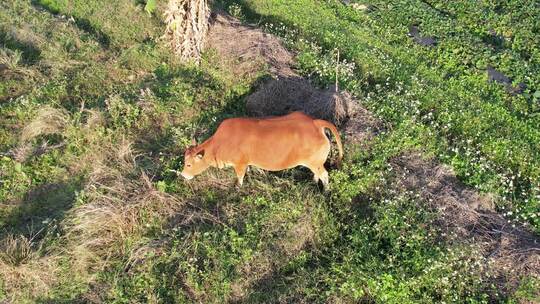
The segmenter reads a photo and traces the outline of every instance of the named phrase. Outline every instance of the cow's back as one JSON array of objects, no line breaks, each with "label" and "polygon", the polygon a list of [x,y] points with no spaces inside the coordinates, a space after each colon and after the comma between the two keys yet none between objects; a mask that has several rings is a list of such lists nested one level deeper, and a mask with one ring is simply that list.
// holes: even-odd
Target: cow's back
[{"label": "cow's back", "polygon": [[299,112],[295,112],[285,116],[262,119],[242,118],[234,118],[223,121],[214,135],[212,141],[215,148],[215,156],[217,160],[226,164],[244,163],[257,166],[267,170],[280,170],[293,167],[303,163],[314,151],[329,144],[323,132],[314,123],[312,118]]}]

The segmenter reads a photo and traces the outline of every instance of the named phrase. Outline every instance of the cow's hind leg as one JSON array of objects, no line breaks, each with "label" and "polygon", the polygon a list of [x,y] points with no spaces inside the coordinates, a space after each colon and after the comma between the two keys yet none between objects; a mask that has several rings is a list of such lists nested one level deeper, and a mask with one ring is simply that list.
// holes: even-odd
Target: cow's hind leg
[{"label": "cow's hind leg", "polygon": [[313,181],[316,183],[318,183],[320,179],[319,176],[318,170],[315,170],[310,168],[310,169],[313,173],[314,174],[313,177]]},{"label": "cow's hind leg", "polygon": [[242,186],[244,177],[246,172],[247,166],[246,164],[239,164],[234,167],[235,172],[237,176],[237,186]]},{"label": "cow's hind leg", "polygon": [[326,170],[324,166],[324,163],[316,165],[310,166],[309,167],[310,169],[314,174],[313,180],[317,183],[318,183],[319,179],[322,183],[325,191],[328,190],[329,180],[328,172]]},{"label": "cow's hind leg", "polygon": [[314,179],[317,181],[319,180],[322,182],[324,190],[327,191],[329,188],[329,175],[324,166],[324,164],[330,152],[330,143],[327,137],[323,134],[324,139],[323,141],[324,143],[319,151],[316,155],[314,161],[315,166],[311,168],[315,175]]}]

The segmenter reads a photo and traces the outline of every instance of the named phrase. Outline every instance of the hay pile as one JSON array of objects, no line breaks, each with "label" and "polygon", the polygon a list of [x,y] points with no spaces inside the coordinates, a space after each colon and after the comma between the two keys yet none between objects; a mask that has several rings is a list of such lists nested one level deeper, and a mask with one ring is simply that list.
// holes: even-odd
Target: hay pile
[{"label": "hay pile", "polygon": [[347,92],[336,92],[335,88],[331,88],[326,90],[317,89],[306,80],[299,77],[287,77],[289,78],[272,79],[264,84],[254,93],[246,98],[246,105],[248,112],[255,116],[260,116],[283,115],[295,111],[301,111],[313,117],[330,121],[339,126],[346,122],[353,112],[354,104],[352,96]]}]

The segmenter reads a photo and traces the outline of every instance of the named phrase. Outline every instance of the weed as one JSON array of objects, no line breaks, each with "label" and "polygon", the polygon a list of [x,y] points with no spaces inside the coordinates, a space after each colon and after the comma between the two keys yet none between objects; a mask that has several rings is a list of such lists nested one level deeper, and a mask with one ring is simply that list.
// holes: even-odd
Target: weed
[{"label": "weed", "polygon": [[22,235],[16,236],[10,234],[3,238],[0,247],[0,258],[5,263],[9,264],[13,266],[17,266],[24,263],[28,261],[34,257],[34,252],[32,248],[32,241]]}]

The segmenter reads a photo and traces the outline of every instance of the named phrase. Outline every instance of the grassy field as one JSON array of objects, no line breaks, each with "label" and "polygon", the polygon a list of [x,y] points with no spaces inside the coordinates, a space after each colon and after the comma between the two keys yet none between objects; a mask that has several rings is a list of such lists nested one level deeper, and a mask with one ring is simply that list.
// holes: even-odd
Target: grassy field
[{"label": "grassy field", "polygon": [[[324,193],[314,184],[307,170],[297,169],[276,173],[249,171],[244,188],[235,190],[233,170],[211,170],[188,184],[176,175],[183,165],[183,152],[194,136],[205,140],[224,118],[245,115],[245,99],[269,73],[263,68],[252,76],[239,78],[214,50],[206,51],[200,66],[179,63],[160,39],[165,27],[161,15],[165,1],[158,1],[157,10],[151,14],[144,10],[145,1],[110,1],[16,0],[0,3],[0,227],[0,301],[19,303],[298,303],[487,303],[491,302],[522,303],[539,301],[540,279],[531,275],[504,281],[478,251],[478,244],[461,242],[438,225],[440,214],[415,192],[396,187],[395,158],[418,151],[424,158],[448,164],[467,187],[494,197],[497,212],[505,214],[509,225],[523,225],[538,235],[540,229],[540,36],[538,3],[524,0],[474,5],[465,2],[423,1],[370,1],[372,10],[357,10],[338,1],[276,0],[216,1],[215,5],[282,38],[286,46],[296,52],[297,71],[322,87],[332,83],[336,64],[343,69],[339,84],[355,94],[363,105],[384,121],[384,131],[360,148],[348,143],[343,168],[331,171],[331,192]],[[501,85],[487,82],[486,65],[492,65],[527,87],[522,95],[509,95]],[[418,46],[406,34],[411,23],[418,23],[423,33],[436,36],[439,44],[433,48]],[[334,61],[337,48],[343,61]],[[493,29],[499,36],[487,35]]]}]

